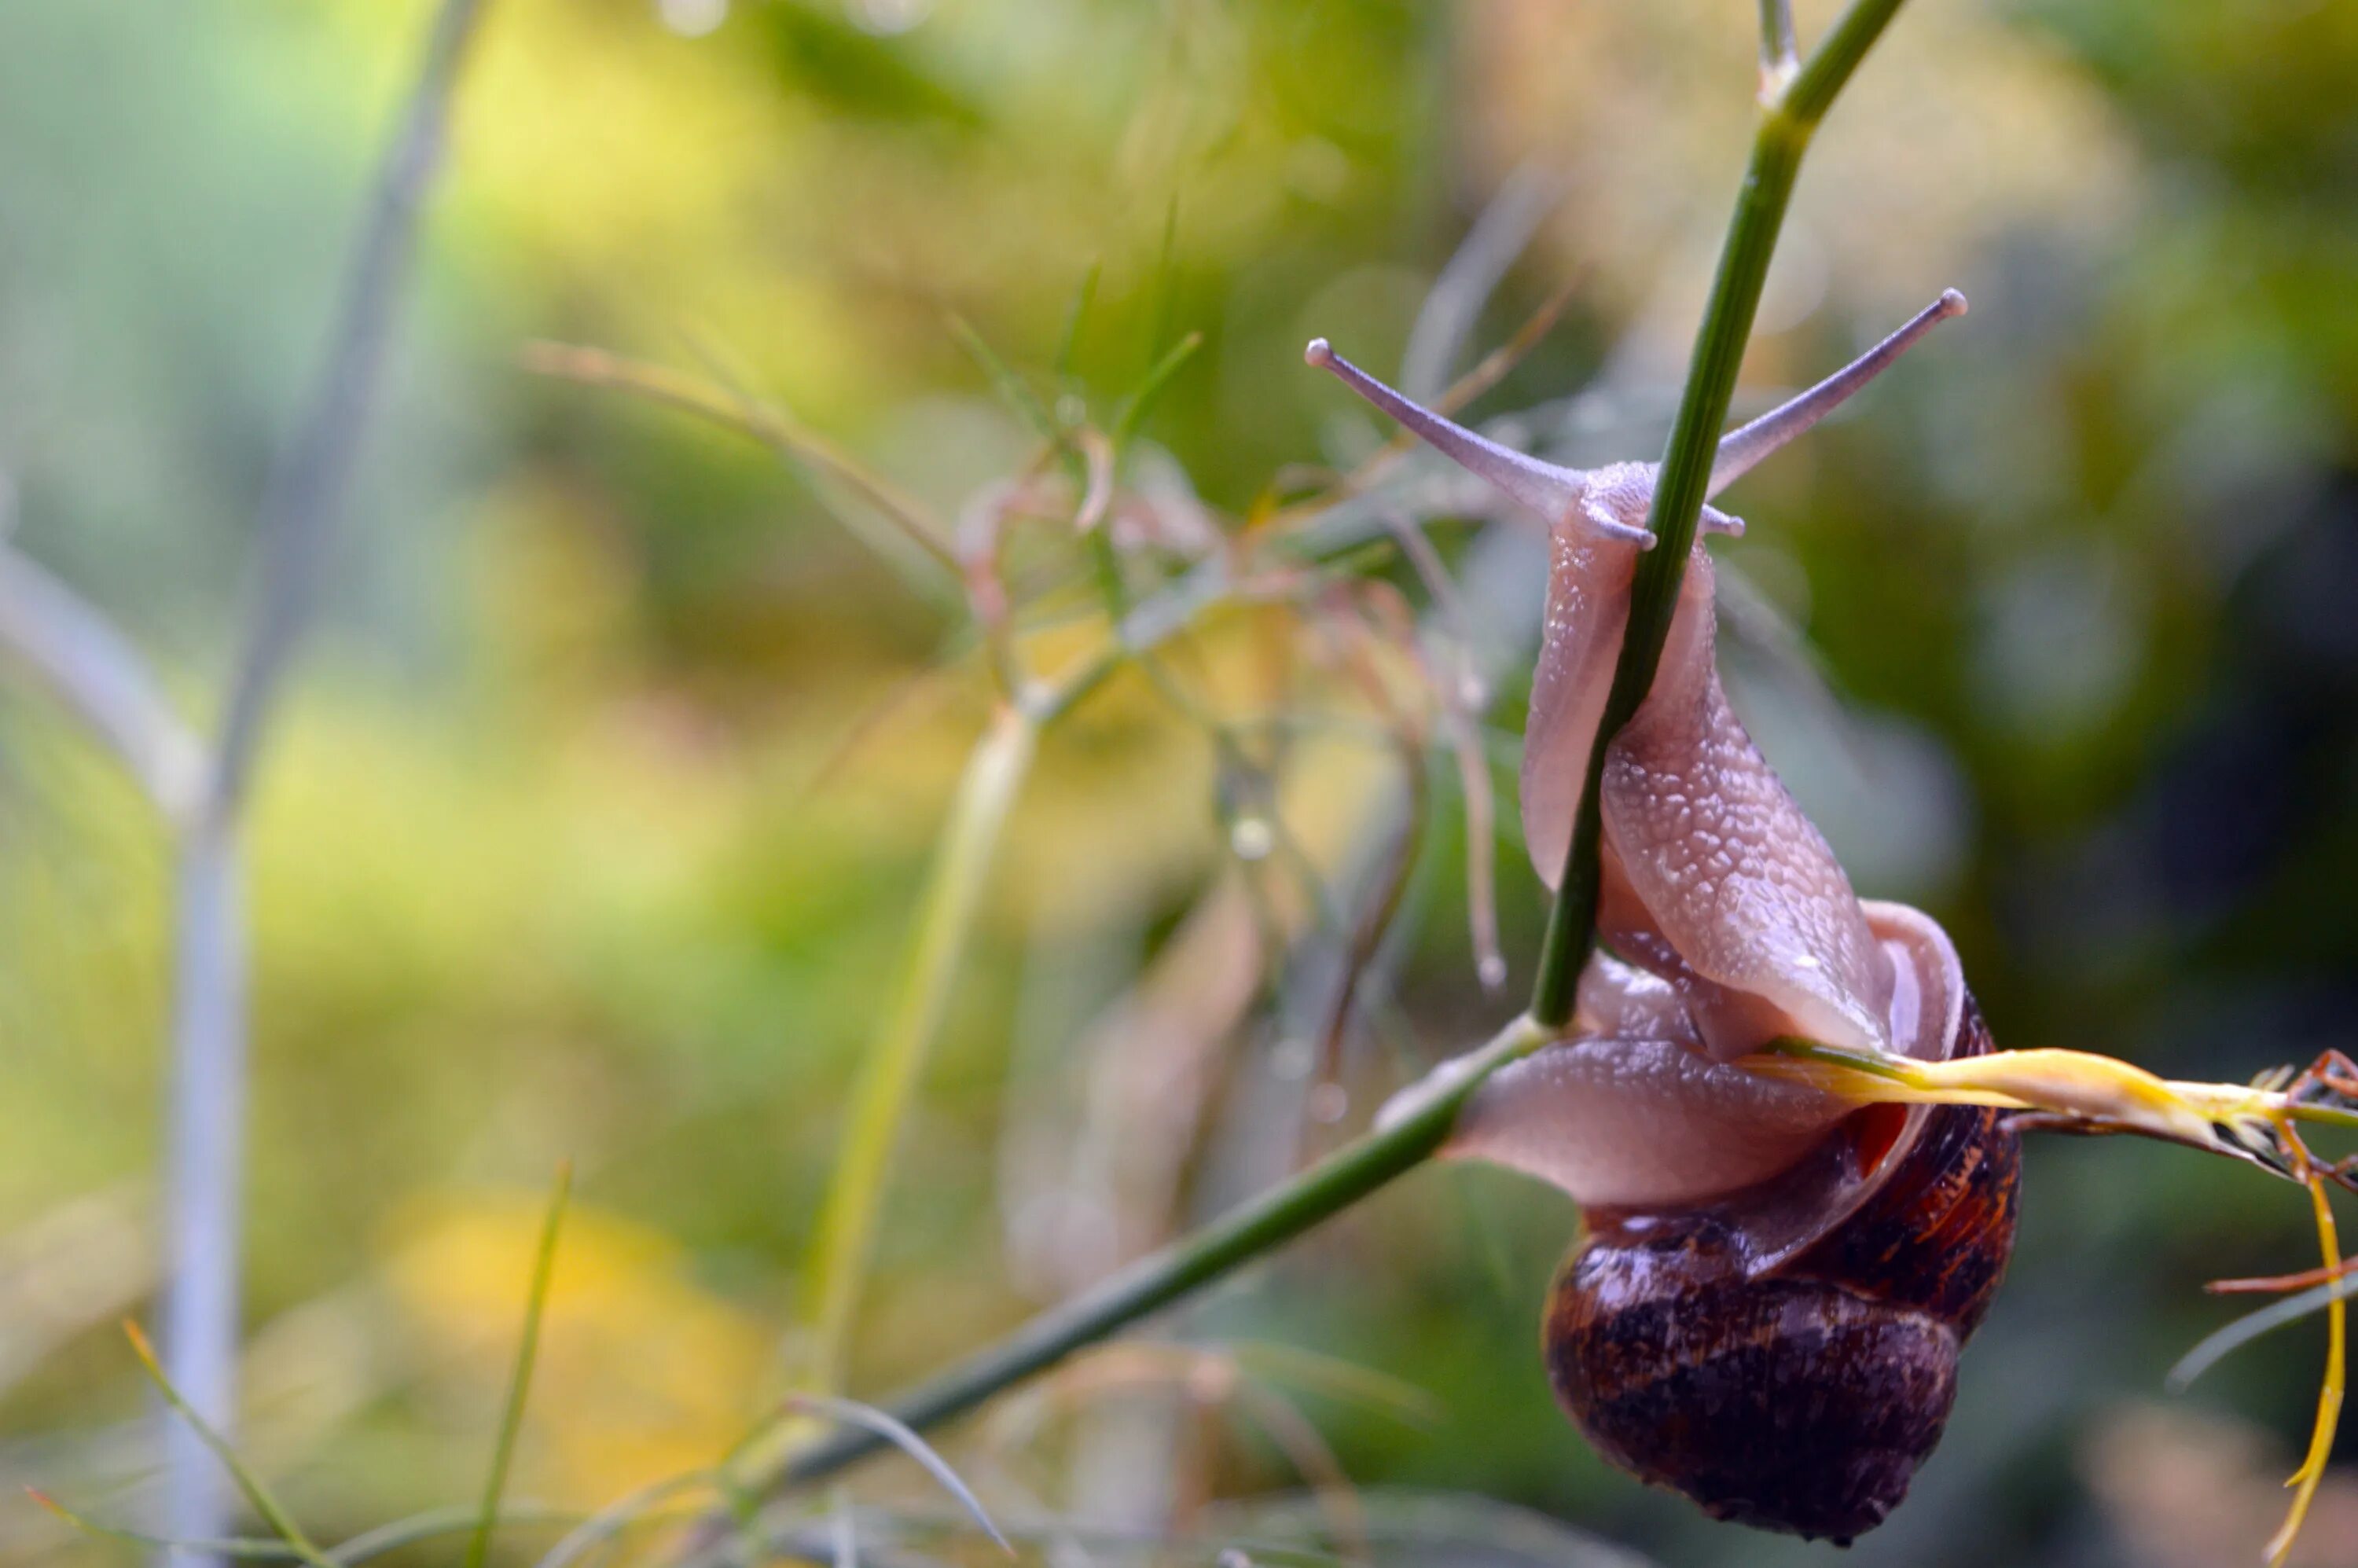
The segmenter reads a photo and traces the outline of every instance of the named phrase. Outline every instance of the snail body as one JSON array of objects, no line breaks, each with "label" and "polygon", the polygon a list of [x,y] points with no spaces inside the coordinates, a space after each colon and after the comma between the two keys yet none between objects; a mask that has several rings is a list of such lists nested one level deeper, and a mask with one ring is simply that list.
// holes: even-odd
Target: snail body
[{"label": "snail body", "polygon": [[[1753,743],[1722,690],[1715,662],[1713,568],[1702,535],[1741,532],[1742,524],[1706,504],[1650,695],[1606,749],[1598,804],[1603,828],[1599,937],[1564,1038],[1490,1076],[1462,1111],[1447,1152],[1508,1165],[1557,1184],[1584,1206],[1584,1232],[1550,1291],[1543,1350],[1558,1400],[1600,1453],[1645,1480],[1681,1491],[1716,1518],[1844,1541],[1886,1518],[1939,1438],[1955,1395],[1959,1350],[1987,1308],[2013,1245],[2018,1162],[2012,1133],[1986,1108],[1869,1106],[1747,1071],[1738,1059],[1783,1035],[1941,1061],[1990,1049],[1948,937],[1920,911],[1859,900],[1831,849]],[[1624,629],[1656,472],[1646,463],[1567,470],[1498,446],[1405,400],[1317,342],[1307,356],[1550,524],[1550,590],[1520,780],[1526,838],[1540,875],[1552,883],[1563,864]],[[1836,406],[1965,302],[1953,290],[1836,376],[1724,438],[1711,479],[1713,494]]]},{"label": "snail body", "polygon": [[[1682,1492],[1715,1518],[1844,1541],[1875,1527],[1898,1502],[1942,1433],[1956,1391],[1959,1354],[1994,1297],[2014,1242],[2018,1170],[2016,1138],[1987,1108],[1879,1106],[1851,1111],[1788,1170],[1720,1199],[1683,1206],[1586,1207],[1583,1235],[1552,1284],[1541,1333],[1551,1382],[1567,1412],[1598,1451],[1641,1478]],[[1955,1018],[1942,1034],[1964,1056],[1991,1048],[1980,1012],[1960,989]]]}]

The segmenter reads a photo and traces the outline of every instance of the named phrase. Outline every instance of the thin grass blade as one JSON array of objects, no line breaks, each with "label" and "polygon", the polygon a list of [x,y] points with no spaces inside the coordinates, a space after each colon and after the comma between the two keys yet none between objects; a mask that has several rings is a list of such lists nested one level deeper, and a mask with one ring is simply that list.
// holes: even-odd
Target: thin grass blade
[{"label": "thin grass blade", "polygon": [[311,1541],[259,1478],[240,1460],[231,1444],[188,1403],[163,1368],[146,1336],[135,1322],[125,1320],[123,1330],[143,1368],[166,1402],[222,1465],[256,1513],[280,1537],[297,1558],[318,1568],[333,1568],[332,1563]]},{"label": "thin grass blade", "polygon": [[1152,302],[1147,352],[1149,356],[1161,355],[1175,309],[1176,236],[1179,211],[1179,193],[1174,189],[1168,204],[1156,262],[1149,292]]},{"label": "thin grass blade", "polygon": [[952,334],[987,375],[1001,398],[1046,443],[1061,449],[1067,446],[1065,435],[1029,384],[991,347],[986,339],[964,318],[952,311],[946,319]]},{"label": "thin grass blade", "polygon": [[1119,414],[1112,436],[1117,451],[1125,449],[1174,379],[1200,349],[1204,341],[1201,331],[1191,331],[1160,358]]},{"label": "thin grass blade", "polygon": [[[329,1554],[339,1568],[352,1568],[424,1542],[472,1532],[480,1519],[480,1505],[469,1503],[431,1509],[366,1530],[339,1543]],[[560,1509],[543,1504],[508,1501],[502,1507],[501,1522],[509,1525],[572,1525],[582,1520],[581,1510]]]},{"label": "thin grass blade", "polygon": [[94,1519],[66,1507],[49,1494],[29,1486],[23,1488],[29,1500],[70,1527],[88,1534],[162,1553],[183,1552],[234,1560],[281,1563],[301,1561],[294,1549],[282,1541],[248,1537],[192,1541],[176,1541]]},{"label": "thin grass blade", "polygon": [[557,1240],[570,1190],[572,1173],[570,1161],[560,1162],[536,1249],[524,1324],[495,1447],[475,1528],[464,1558],[465,1568],[484,1568],[523,1417],[550,1290]]},{"label": "thin grass blade", "polygon": [[2289,1297],[2239,1317],[2198,1342],[2167,1374],[2166,1385],[2171,1392],[2181,1392],[2228,1355],[2267,1334],[2341,1303],[2358,1292],[2358,1274]]},{"label": "thin grass blade", "polygon": [[1055,374],[1060,383],[1068,378],[1087,316],[1094,302],[1102,275],[1102,259],[1091,259],[1066,313],[1054,365]]},{"label": "thin grass blade", "polygon": [[1424,1428],[1439,1423],[1445,1412],[1442,1404],[1427,1390],[1369,1367],[1300,1346],[1258,1342],[1234,1344],[1230,1351],[1238,1366],[1291,1384],[1302,1391],[1318,1393]]},{"label": "thin grass blade", "polygon": [[714,1487],[716,1478],[708,1472],[694,1471],[660,1479],[631,1491],[579,1522],[559,1539],[541,1559],[535,1568],[565,1568],[589,1552],[642,1519],[654,1505],[699,1487]]},{"label": "thin grass blade", "polygon": [[893,1150],[946,1010],[948,995],[964,956],[1001,832],[1033,754],[1039,725],[1033,718],[1008,708],[998,716],[969,760],[935,858],[903,978],[864,1064],[842,1152],[831,1176],[807,1277],[814,1281],[817,1378],[825,1387],[836,1385],[864,1285],[876,1221]]},{"label": "thin grass blade", "polygon": [[906,1424],[879,1409],[855,1401],[828,1396],[796,1395],[784,1401],[792,1409],[824,1416],[839,1423],[859,1427],[889,1442],[923,1467],[935,1481],[965,1509],[993,1541],[1012,1556],[1015,1551],[968,1486],[929,1444]]}]

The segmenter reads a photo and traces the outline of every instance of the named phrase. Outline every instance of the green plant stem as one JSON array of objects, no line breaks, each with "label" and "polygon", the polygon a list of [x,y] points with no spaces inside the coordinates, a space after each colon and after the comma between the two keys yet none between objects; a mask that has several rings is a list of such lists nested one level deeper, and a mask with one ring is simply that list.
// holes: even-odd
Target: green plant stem
[{"label": "green plant stem", "polygon": [[228,1474],[259,1518],[271,1528],[298,1559],[318,1568],[335,1568],[260,1478],[239,1456],[231,1444],[185,1398],[161,1365],[149,1340],[135,1323],[126,1320],[123,1326],[136,1358],[166,1404]]},{"label": "green plant stem", "polygon": [[[921,1432],[974,1408],[1003,1390],[1172,1303],[1336,1215],[1433,1156],[1446,1141],[1464,1101],[1489,1073],[1537,1048],[1552,1036],[1526,1017],[1517,1019],[1480,1050],[1445,1069],[1379,1126],[1278,1187],[1161,1251],[1140,1260],[1076,1298],[1039,1315],[1016,1332],[881,1408],[910,1428]],[[826,1477],[890,1445],[873,1432],[847,1428],[783,1461],[748,1489],[765,1493]]]},{"label": "green plant stem", "polygon": [[568,1160],[559,1165],[537,1244],[519,1344],[477,1522],[465,1552],[463,1568],[484,1568],[500,1516],[502,1500],[522,1423],[551,1288],[557,1240],[571,1186],[571,1165]]},{"label": "green plant stem", "polygon": [[1546,929],[1531,1011],[1541,1023],[1559,1028],[1571,1018],[1577,979],[1591,949],[1601,881],[1601,779],[1609,745],[1641,706],[1653,683],[1678,598],[1700,511],[1770,260],[1803,156],[1822,117],[1900,5],[1902,0],[1856,0],[1797,73],[1768,100],[1725,241],[1654,492],[1649,521],[1657,546],[1640,557],[1631,589],[1627,629],[1600,726],[1589,756],[1581,802],[1557,897]]},{"label": "green plant stem", "polygon": [[1034,752],[1039,719],[1012,706],[1001,708],[968,761],[925,888],[915,936],[895,1005],[866,1056],[845,1145],[833,1173],[820,1223],[816,1271],[816,1367],[827,1387],[839,1382],[850,1329],[863,1287],[891,1156],[945,1014],[951,988],[973,927],[984,883],[1011,806]]},{"label": "green plant stem", "polygon": [[[1126,1269],[882,1408],[920,1432],[975,1408],[1000,1391],[1123,1329],[1321,1223],[1431,1158],[1445,1142],[1465,1100],[1491,1072],[1553,1038],[1569,1016],[1574,985],[1593,938],[1601,830],[1596,791],[1606,746],[1650,689],[1770,257],[1802,157],[1818,123],[1898,8],[1901,0],[1857,0],[1805,64],[1770,97],[1725,247],[1649,517],[1659,546],[1641,560],[1606,716],[1589,761],[1588,783],[1561,892],[1548,927],[1533,1007],[1477,1052],[1412,1094],[1411,1104],[1368,1134],[1236,1212]],[[746,1489],[763,1494],[827,1477],[887,1445],[872,1432],[844,1431],[771,1462]],[[1116,661],[1083,672],[1031,708],[1033,724],[1079,700]],[[724,1512],[691,1539],[692,1552],[720,1546],[733,1524]],[[928,930],[942,898],[928,898]]]}]

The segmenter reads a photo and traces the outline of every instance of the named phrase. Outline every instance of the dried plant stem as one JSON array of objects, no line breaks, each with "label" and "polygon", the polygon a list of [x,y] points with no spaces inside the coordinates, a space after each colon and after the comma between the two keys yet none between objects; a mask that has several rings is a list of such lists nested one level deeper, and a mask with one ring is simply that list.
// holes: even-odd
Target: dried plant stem
[{"label": "dried plant stem", "polygon": [[1542,947],[1531,1012],[1542,1023],[1559,1027],[1570,1019],[1578,977],[1591,949],[1600,883],[1601,779],[1608,746],[1645,701],[1660,662],[1740,365],[1790,194],[1813,132],[1850,76],[1897,11],[1902,0],[1857,0],[1798,71],[1764,96],[1765,111],[1724,248],[1655,489],[1649,523],[1658,545],[1640,557],[1631,589],[1627,628],[1603,717],[1590,756],[1579,813]]},{"label": "dried plant stem", "polygon": [[[948,531],[924,503],[774,404],[737,394],[705,378],[592,348],[553,342],[529,344],[522,357],[526,370],[584,385],[626,392],[739,432],[857,494],[919,557],[939,570],[950,585],[962,580],[963,568],[947,539]],[[847,519],[855,535],[870,541],[870,534]]]},{"label": "dried plant stem", "polygon": [[[2305,1521],[2329,1461],[2345,1393],[2347,1371],[2347,1308],[2338,1294],[2328,1302],[2328,1353],[2310,1445],[2299,1467],[2286,1484],[2297,1493],[2281,1527],[2264,1551],[2270,1568],[2283,1568]],[[2308,1182],[2323,1258],[2323,1272],[2333,1273],[2341,1265],[2337,1231],[2323,1177],[2309,1173]]]}]

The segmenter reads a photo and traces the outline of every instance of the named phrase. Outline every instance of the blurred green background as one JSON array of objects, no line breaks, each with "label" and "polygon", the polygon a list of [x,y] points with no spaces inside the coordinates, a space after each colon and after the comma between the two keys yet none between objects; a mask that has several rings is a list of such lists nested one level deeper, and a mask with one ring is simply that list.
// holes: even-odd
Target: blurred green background
[{"label": "blurred green background", "polygon": [[[327,612],[257,802],[246,1445],[323,1537],[474,1493],[494,1422],[541,1192],[560,1157],[580,1173],[516,1489],[580,1506],[716,1455],[781,1386],[852,1076],[892,989],[919,878],[988,689],[950,615],[860,548],[829,492],[729,433],[523,367],[534,339],[727,369],[946,514],[1029,460],[1036,440],[946,323],[962,317],[1033,384],[1105,420],[1178,333],[1204,334],[1130,454],[1130,483],[1226,535],[1390,433],[1299,360],[1314,332],[1390,374],[1443,267],[1502,189],[1541,192],[1536,235],[1471,324],[1461,369],[1571,283],[1565,318],[1475,411],[1590,460],[1656,453],[1749,135],[1754,7],[1732,0],[493,0]],[[1868,894],[1922,903],[1952,930],[2001,1044],[2104,1050],[2180,1077],[2234,1078],[2358,1041],[2358,7],[2325,0],[1916,0],[1825,127],[1771,275],[1743,404],[1814,379],[1951,284],[1973,313],[1733,496],[1752,533],[1725,550],[1759,626],[1735,654],[1738,704]],[[1444,756],[1384,969],[1385,1027],[1354,1032],[1334,1099],[1302,1091],[1336,945],[1313,934],[1263,975],[1240,890],[1272,876],[1238,825],[1233,769],[1147,682],[1125,676],[1045,742],[895,1168],[850,1387],[880,1394],[1358,1127],[1408,1064],[1477,1043],[1513,1010],[1545,912],[1511,828],[1520,676],[1491,694],[1508,994],[1478,989],[1466,936],[1462,793]],[[0,11],[0,453],[17,546],[109,609],[207,716],[244,612],[255,500],[308,384],[364,186],[427,14],[411,0],[15,0]],[[2169,1362],[2233,1312],[2200,1282],[2312,1261],[2299,1195],[2226,1165],[2128,1141],[2033,1146],[2012,1281],[1968,1357],[1954,1427],[1906,1508],[1848,1562],[2105,1565],[2255,1560],[2314,1402],[2322,1330],[2283,1333],[2165,1401]],[[112,1324],[153,1292],[167,847],[142,803],[37,690],[0,679],[0,1477],[128,1516],[153,1468],[139,1381]],[[1832,1552],[1714,1525],[1606,1470],[1554,1413],[1534,1350],[1540,1295],[1575,1220],[1555,1195],[1497,1173],[1424,1172],[1163,1327],[1302,1408],[1354,1481],[1524,1504],[1669,1563],[1786,1564]],[[1110,1363],[957,1447],[994,1503],[1177,1533],[1215,1500],[1294,1488],[1299,1452],[1205,1376]],[[1337,866],[1398,767],[1379,744],[1289,756],[1289,826]],[[1190,654],[1206,688],[1260,697],[1254,644],[1301,632],[1244,616]],[[1416,1421],[1367,1408],[1282,1346],[1313,1349],[1424,1390]],[[27,1505],[0,1499],[0,1553],[29,1561],[106,1555]],[[2358,1564],[2358,1470],[2340,1469],[2299,1562]],[[1065,375],[1054,372],[1071,300],[1099,272]],[[1437,530],[1453,564],[1475,559],[1475,523]]]}]

